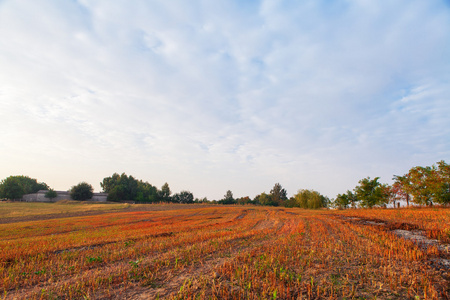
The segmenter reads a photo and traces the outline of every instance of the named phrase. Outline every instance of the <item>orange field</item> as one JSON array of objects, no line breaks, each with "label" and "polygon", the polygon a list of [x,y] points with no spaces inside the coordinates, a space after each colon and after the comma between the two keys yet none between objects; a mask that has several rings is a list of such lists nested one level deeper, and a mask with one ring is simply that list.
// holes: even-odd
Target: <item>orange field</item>
[{"label": "orange field", "polygon": [[[152,210],[149,204],[149,211],[104,213],[100,215],[0,224],[0,262],[1,278],[0,285],[3,299],[450,299],[450,208],[348,210],[342,211],[322,210],[318,211],[250,206],[228,206],[206,207],[193,205],[192,209]],[[421,234],[422,240],[413,239]]]}]

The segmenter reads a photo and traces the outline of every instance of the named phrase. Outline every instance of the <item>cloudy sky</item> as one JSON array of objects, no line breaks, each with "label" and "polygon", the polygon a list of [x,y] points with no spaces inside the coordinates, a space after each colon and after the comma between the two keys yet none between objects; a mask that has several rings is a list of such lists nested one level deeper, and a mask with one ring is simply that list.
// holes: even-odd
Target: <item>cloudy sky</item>
[{"label": "cloudy sky", "polygon": [[0,179],[13,175],[26,175],[45,182],[57,190],[66,190],[81,181],[88,181],[100,192],[100,180],[117,172],[124,172],[159,187],[167,181],[173,191],[190,190],[197,197],[220,200],[229,188],[237,197],[267,192],[278,182],[292,195],[299,189],[314,189],[332,198],[354,187],[361,178],[381,176],[380,182],[390,183],[393,175],[406,173],[412,166],[433,164],[440,160],[450,161],[450,2],[442,0],[355,1],[211,0],[136,1],[82,0],[0,0]]}]

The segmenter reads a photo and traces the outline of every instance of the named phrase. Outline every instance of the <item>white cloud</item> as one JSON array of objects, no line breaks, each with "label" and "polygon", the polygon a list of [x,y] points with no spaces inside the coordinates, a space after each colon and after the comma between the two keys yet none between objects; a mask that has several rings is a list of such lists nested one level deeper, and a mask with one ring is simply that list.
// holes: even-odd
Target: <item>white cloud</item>
[{"label": "white cloud", "polygon": [[160,186],[166,181],[176,190],[191,189],[196,196],[221,197],[228,188],[237,196],[268,192],[275,182],[280,182],[292,195],[298,188],[314,188],[330,196],[354,187],[361,177],[380,176],[385,181],[415,165],[432,163],[449,157],[449,81],[450,9],[440,1],[407,1],[392,3],[365,1],[327,3],[318,1],[293,2],[281,1],[222,2],[102,1],[55,2],[42,0],[31,3],[23,1],[3,1],[0,5],[0,116],[3,121],[0,177],[21,173],[35,177],[59,188],[68,188],[79,180],[86,180],[96,184],[104,177],[122,171]]}]

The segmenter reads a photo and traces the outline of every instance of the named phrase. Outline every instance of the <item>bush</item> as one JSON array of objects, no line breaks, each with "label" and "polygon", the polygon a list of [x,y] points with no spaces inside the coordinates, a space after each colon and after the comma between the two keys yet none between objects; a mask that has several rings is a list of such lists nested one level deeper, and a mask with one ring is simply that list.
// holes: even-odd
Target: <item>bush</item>
[{"label": "bush", "polygon": [[54,189],[50,189],[46,192],[45,197],[50,199],[51,200],[57,197],[58,196],[56,192],[57,191],[52,190]]},{"label": "bush", "polygon": [[72,187],[70,191],[70,194],[73,200],[87,200],[92,198],[93,196],[93,187],[89,184],[85,182],[82,182],[77,185]]}]

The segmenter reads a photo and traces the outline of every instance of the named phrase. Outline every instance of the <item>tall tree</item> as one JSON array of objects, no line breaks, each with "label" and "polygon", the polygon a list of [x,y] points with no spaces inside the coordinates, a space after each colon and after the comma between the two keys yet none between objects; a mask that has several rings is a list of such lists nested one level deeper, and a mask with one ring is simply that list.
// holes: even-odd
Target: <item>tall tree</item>
[{"label": "tall tree", "polygon": [[437,202],[441,204],[449,204],[450,202],[450,165],[445,163],[446,162],[442,160],[437,163],[437,169],[436,180],[438,181],[437,186],[437,190],[435,196]]},{"label": "tall tree", "polygon": [[418,204],[423,205],[431,205],[433,202],[434,195],[436,191],[436,184],[437,186],[436,177],[436,171],[434,167],[426,166],[427,167],[417,166],[410,169],[407,178],[409,179],[408,186],[410,193],[413,197],[413,201]]},{"label": "tall tree", "polygon": [[137,183],[137,191],[136,196],[133,200],[137,202],[146,203],[150,203],[155,202],[159,200],[159,197],[157,188],[151,185],[150,183],[139,180]]},{"label": "tall tree", "polygon": [[395,174],[393,178],[394,182],[392,185],[392,201],[395,208],[396,202],[396,201],[400,201],[402,200],[406,201],[408,208],[409,206],[410,198],[411,186],[410,182],[409,177],[408,175],[400,176]]},{"label": "tall tree", "polygon": [[362,207],[372,207],[376,205],[384,205],[389,201],[389,197],[387,185],[378,182],[379,177],[375,177],[374,179],[370,179],[370,176],[359,181],[359,185],[355,187],[354,191],[357,198],[360,202]]},{"label": "tall tree", "polygon": [[225,194],[223,199],[219,201],[219,203],[224,204],[235,204],[236,202],[233,196],[233,194],[231,190],[227,190],[226,194]]},{"label": "tall tree", "polygon": [[132,175],[128,176],[124,173],[120,174],[114,173],[111,177],[107,177],[103,179],[103,180],[100,184],[104,192],[108,193],[108,200],[113,201],[131,200],[136,201],[138,197],[138,188],[139,182]]},{"label": "tall tree", "polygon": [[443,161],[439,161],[437,165],[427,166],[426,167],[418,166],[411,168],[405,176],[408,180],[406,187],[407,191],[411,194],[415,203],[422,205],[430,205],[434,203],[446,204],[450,202],[450,166]]},{"label": "tall tree", "polygon": [[284,203],[287,199],[287,193],[285,189],[283,188],[282,187],[280,183],[276,183],[270,192],[271,197],[274,204],[280,206],[284,204]]},{"label": "tall tree", "polygon": [[170,197],[172,192],[171,191],[168,183],[166,182],[161,188],[160,192],[159,193],[159,200],[165,202],[169,202],[171,201]]}]

